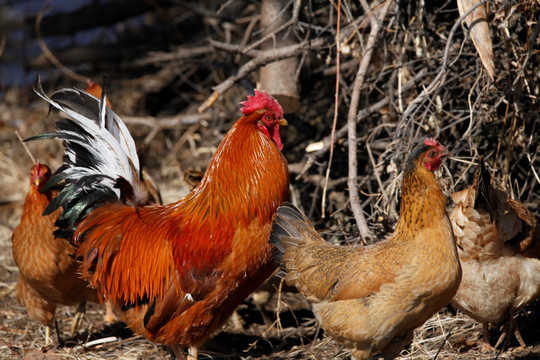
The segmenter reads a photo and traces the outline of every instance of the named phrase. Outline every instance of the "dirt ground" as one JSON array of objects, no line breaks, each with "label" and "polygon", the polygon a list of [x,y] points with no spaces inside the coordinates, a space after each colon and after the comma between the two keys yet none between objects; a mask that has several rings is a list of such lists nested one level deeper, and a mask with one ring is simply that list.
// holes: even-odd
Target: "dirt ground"
[{"label": "dirt ground", "polygon": [[[11,257],[11,251],[8,231],[2,231],[0,246],[0,277],[0,359],[148,359],[171,359],[168,348],[150,342],[140,336],[136,336],[122,323],[104,324],[104,306],[90,303],[80,331],[75,335],[68,333],[75,308],[62,306],[57,310],[57,334],[53,334],[54,344],[44,348],[44,327],[39,323],[28,318],[25,309],[14,299],[14,289],[17,277],[17,269]],[[199,359],[350,359],[350,352],[326,336],[315,321],[308,302],[299,293],[275,292],[264,306],[264,313],[268,320],[267,324],[250,296],[238,309],[236,321],[231,320],[200,349]],[[495,351],[481,354],[476,343],[481,337],[481,325],[448,307],[442,310],[416,331],[414,341],[403,351],[398,359],[462,359],[466,360],[481,359],[502,359],[525,360],[540,359],[540,315],[538,302],[528,306],[518,315],[518,322],[527,347],[521,349],[515,339],[511,338],[505,352]],[[497,340],[501,332],[499,328],[491,328],[490,335],[492,344]]]},{"label": "dirt ground", "polygon": [[[456,1],[393,1],[384,17],[356,100],[353,96],[372,27],[371,16],[361,4],[365,3],[377,10],[383,2],[342,0],[339,73],[336,49],[336,1],[285,1],[287,22],[275,35],[276,41],[289,32],[301,47],[287,55],[298,58],[297,70],[290,79],[299,85],[299,110],[285,115],[290,125],[282,131],[285,156],[289,163],[293,198],[328,240],[345,246],[363,241],[351,208],[349,172],[354,173],[360,206],[377,241],[394,228],[399,210],[399,187],[404,161],[416,143],[427,136],[435,137],[451,151],[454,157],[443,165],[438,178],[446,195],[469,185],[479,156],[485,157],[496,185],[521,202],[540,220],[540,76],[539,1],[490,1],[489,20],[496,69],[493,80],[486,73],[465,25],[454,26],[459,16]],[[20,218],[32,163],[14,131],[26,137],[52,130],[56,114],[48,116],[48,106],[32,92],[31,85],[38,73],[48,94],[63,87],[85,88],[87,78],[107,83],[107,93],[116,112],[125,120],[135,139],[145,168],[158,184],[165,204],[180,199],[194,186],[188,174],[204,171],[221,138],[240,115],[238,103],[259,84],[259,68],[274,58],[260,46],[259,1],[204,1],[196,2],[126,0],[73,2],[56,0],[43,9],[33,0],[0,3],[0,359],[168,359],[169,350],[132,334],[122,323],[103,324],[104,307],[90,303],[79,334],[68,334],[74,308],[60,307],[57,312],[58,331],[51,346],[44,348],[44,326],[30,319],[14,298],[18,271],[11,254],[11,235]],[[257,292],[240,306],[236,315],[200,349],[199,359],[349,359],[351,352],[326,336],[315,320],[309,303],[297,292],[271,290],[263,303],[265,292]],[[447,306],[416,331],[414,340],[401,354],[399,359],[540,359],[540,301],[526,306],[516,317],[527,347],[521,348],[512,336],[503,351],[480,352],[476,343],[482,336],[481,325]],[[34,155],[55,170],[62,164],[61,143],[35,141],[27,146]],[[354,122],[357,141],[356,164],[349,161],[350,136],[347,131]],[[215,104],[200,114],[197,110],[216,91],[219,95]],[[496,342],[502,330],[498,324],[490,329],[491,344]],[[334,147],[329,179],[325,181],[332,139]],[[340,86],[335,110],[336,72]],[[41,21],[39,35],[34,28]]]}]

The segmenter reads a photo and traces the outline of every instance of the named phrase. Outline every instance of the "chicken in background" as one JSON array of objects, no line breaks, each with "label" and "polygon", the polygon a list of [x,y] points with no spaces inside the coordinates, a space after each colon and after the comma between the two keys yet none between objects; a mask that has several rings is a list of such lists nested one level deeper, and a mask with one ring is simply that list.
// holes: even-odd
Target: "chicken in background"
[{"label": "chicken in background", "polygon": [[489,342],[488,326],[506,320],[503,332],[494,347],[499,346],[512,330],[521,346],[525,345],[514,317],[521,308],[540,296],[540,227],[536,227],[536,222],[533,216],[521,202],[507,198],[507,194],[491,186],[489,172],[481,161],[471,186],[452,195],[455,207],[449,215],[454,231],[463,272],[462,282],[455,296],[452,300],[453,305],[483,325],[482,351],[488,351],[492,349]]},{"label": "chicken in background", "polygon": [[[51,176],[51,172],[48,166],[38,162],[31,168],[30,179],[30,189],[25,200],[20,224],[16,228],[12,236],[12,251],[15,262],[19,268],[19,275],[16,287],[16,298],[26,309],[31,318],[39,321],[46,326],[45,335],[45,345],[51,344],[50,331],[54,321],[57,304],[68,305],[79,305],[71,326],[72,335],[78,330],[85,311],[85,305],[87,301],[98,302],[95,289],[91,289],[86,281],[82,279],[78,273],[78,263],[73,257],[75,253],[74,248],[67,240],[53,237],[54,224],[61,212],[60,208],[46,216],[42,216],[43,212],[53,198],[58,194],[54,190],[44,190],[44,186]],[[108,312],[113,312],[109,307]]]},{"label": "chicken in background", "polygon": [[56,224],[62,229],[57,233],[73,239],[78,248],[77,257],[82,260],[81,271],[96,289],[101,300],[110,299],[123,310],[122,317],[131,329],[153,341],[169,345],[179,359],[185,358],[184,349],[188,348],[190,358],[197,358],[198,347],[224,323],[242,300],[255,290],[275,269],[269,237],[276,209],[290,198],[287,163],[281,152],[280,126],[286,124],[280,104],[265,93],[257,91],[243,103],[242,114],[222,140],[200,184],[183,199],[168,205],[146,205],[149,195],[141,176],[133,140],[120,118],[100,101],[80,90],[66,89],[55,92],[49,99],[37,83],[37,94],[73,119],[57,121],[57,132],[38,136],[33,139],[63,139],[67,158],[63,168],[50,183],[65,180],[62,190],[48,211],[63,205],[64,211]]},{"label": "chicken in background", "polygon": [[[87,85],[85,89],[86,92],[91,95],[98,99],[102,97],[103,90],[101,86],[99,84],[95,83],[89,79],[87,79]],[[108,98],[105,98],[105,102],[107,107],[112,108],[111,104]]]},{"label": "chicken in background", "polygon": [[335,246],[322,239],[305,216],[292,205],[281,206],[278,210],[271,234],[271,241],[277,249],[276,256],[287,273],[285,279],[287,283],[296,286],[313,304],[313,310],[323,330],[335,340],[351,349],[353,359],[368,359],[377,352],[394,357],[412,340],[414,330],[447,304],[457,291],[462,275],[452,230],[446,211],[446,200],[433,173],[437,170],[448,153],[440,143],[432,139],[427,139],[412,152],[406,165],[403,177],[400,206],[401,212],[395,231],[387,239],[369,246]]}]

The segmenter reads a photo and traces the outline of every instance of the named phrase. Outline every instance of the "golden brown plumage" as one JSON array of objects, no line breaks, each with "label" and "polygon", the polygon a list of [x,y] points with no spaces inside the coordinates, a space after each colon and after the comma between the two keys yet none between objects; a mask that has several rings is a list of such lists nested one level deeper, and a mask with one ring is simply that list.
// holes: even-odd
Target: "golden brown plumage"
[{"label": "golden brown plumage", "polygon": [[350,348],[355,359],[366,359],[379,352],[395,356],[412,339],[412,331],[448,303],[458,288],[461,272],[451,226],[445,211],[446,200],[432,172],[437,169],[446,153],[443,146],[428,138],[411,156],[404,174],[402,190],[401,213],[396,229],[388,239],[370,246],[335,246],[328,243],[319,236],[305,216],[290,205],[282,207],[278,210],[271,238],[283,255],[282,261],[287,272],[286,281],[296,286],[313,304],[313,309],[323,329],[337,341]]},{"label": "golden brown plumage", "polygon": [[514,318],[517,311],[540,295],[540,260],[538,251],[540,244],[539,228],[535,230],[536,222],[533,216],[522,203],[508,198],[505,193],[491,186],[489,173],[482,161],[476,172],[472,186],[452,195],[455,206],[450,215],[458,247],[458,252],[463,270],[463,279],[452,304],[483,325],[483,337],[482,350],[489,350],[488,323],[496,324],[508,318],[504,331],[496,345],[500,344],[511,326],[520,344],[525,346]]},{"label": "golden brown plumage", "polygon": [[[69,157],[71,151],[77,153],[62,174],[66,176],[66,184],[58,197],[68,199],[63,204],[65,217],[60,219],[59,225],[74,231],[74,242],[78,245],[77,255],[82,261],[82,273],[98,291],[100,299],[110,299],[123,309],[123,318],[132,329],[153,341],[170,345],[178,357],[185,357],[179,348],[189,348],[190,354],[196,357],[197,347],[222,325],[243,299],[256,289],[275,269],[268,240],[275,211],[289,196],[289,180],[287,163],[283,155],[279,127],[286,124],[281,107],[276,101],[265,93],[258,92],[243,103],[242,116],[225,135],[199,185],[183,199],[169,205],[147,205],[139,200],[147,198],[146,187],[141,181],[133,141],[120,119],[108,108],[103,119],[103,105],[80,90],[65,89],[54,94],[50,99],[40,91],[39,95],[74,118],[72,122],[65,121],[57,123],[59,131],[38,137],[64,139]],[[72,229],[71,214],[81,214],[76,229]],[[104,169],[106,176],[94,169]],[[80,190],[89,184],[91,189]]]},{"label": "golden brown plumage", "polygon": [[[87,300],[97,302],[96,291],[88,286],[87,282],[80,278],[78,274],[78,264],[73,257],[75,250],[67,240],[56,238],[52,234],[55,227],[54,223],[62,210],[58,210],[46,216],[41,216],[44,210],[56,193],[50,190],[41,193],[40,190],[51,175],[49,168],[39,162],[31,169],[30,189],[25,200],[21,220],[12,236],[12,247],[14,260],[19,268],[19,276],[16,289],[16,298],[27,310],[29,316],[47,326],[46,344],[51,340],[48,336],[55,317],[55,311],[58,304],[69,305],[79,305],[79,313],[84,311],[84,305]],[[77,326],[80,318],[76,317],[72,326],[72,332]]]}]

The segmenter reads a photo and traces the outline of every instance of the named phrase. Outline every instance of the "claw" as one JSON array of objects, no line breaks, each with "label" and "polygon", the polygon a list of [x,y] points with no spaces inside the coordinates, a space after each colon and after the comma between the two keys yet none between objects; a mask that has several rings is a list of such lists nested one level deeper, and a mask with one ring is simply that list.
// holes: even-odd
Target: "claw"
[{"label": "claw", "polygon": [[86,307],[86,302],[84,301],[79,304],[79,305],[72,321],[71,326],[71,335],[74,336],[78,331],[79,330],[85,315]]}]

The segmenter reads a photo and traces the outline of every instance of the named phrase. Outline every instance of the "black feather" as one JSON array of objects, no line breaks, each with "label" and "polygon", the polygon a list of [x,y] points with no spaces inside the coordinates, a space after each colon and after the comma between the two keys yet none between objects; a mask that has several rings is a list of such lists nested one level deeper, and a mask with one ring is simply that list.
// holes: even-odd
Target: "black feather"
[{"label": "black feather", "polygon": [[489,194],[489,190],[491,181],[491,176],[485,165],[483,158],[481,156],[475,175],[475,181],[477,181],[477,192],[473,207],[478,210],[479,209],[483,210],[490,215],[490,220],[493,221],[494,219],[494,212]]},{"label": "black feather", "polygon": [[278,208],[274,222],[270,234],[270,242],[273,246],[273,257],[277,265],[281,263],[285,248],[282,243],[284,239],[300,238],[301,234],[298,229],[294,226],[294,222],[302,221],[303,222],[307,221],[304,215],[293,205],[289,203],[285,203],[280,207]]},{"label": "black feather", "polygon": [[154,298],[154,300],[148,308],[145,314],[143,322],[146,329],[146,327],[150,319],[153,315],[155,311],[156,304],[156,300]]},{"label": "black feather", "polygon": [[414,148],[406,162],[404,173],[412,173],[415,169],[414,161],[424,153],[430,146],[426,145],[423,140],[416,148]]},{"label": "black feather", "polygon": [[100,101],[82,90],[74,89],[62,89],[56,92],[49,98],[43,90],[38,77],[34,85],[35,92],[52,106],[67,114],[72,119],[63,119],[56,122],[56,131],[31,137],[24,141],[46,140],[55,139],[63,141],[65,153],[63,166],[57,170],[43,187],[44,191],[59,187],[59,193],[49,204],[43,214],[49,214],[62,207],[63,211],[54,224],[59,228],[54,232],[58,236],[70,239],[77,224],[91,212],[106,202],[117,201],[122,192],[113,188],[119,178],[126,178],[124,188],[134,188],[128,181],[139,181],[140,171],[134,142],[127,128],[120,118],[111,110],[106,108],[104,95]]},{"label": "black feather", "polygon": [[78,89],[63,89],[55,92],[50,98],[62,106],[84,116],[94,121],[99,125],[99,101]]},{"label": "black feather", "polygon": [[44,211],[43,216],[49,215],[57,209],[72,201],[75,198],[76,194],[73,189],[78,187],[74,183],[65,185],[61,192],[54,198],[50,202]]},{"label": "black feather", "polygon": [[[142,298],[138,299],[134,302],[126,302],[121,308],[122,311],[126,311],[130,309],[138,306],[145,305],[150,303],[150,301],[147,295],[145,294]],[[145,315],[145,326],[149,319],[153,313],[154,309],[151,314],[147,318]],[[155,309],[155,304],[156,300],[154,299],[153,303]],[[151,311],[148,308],[147,313],[148,315],[148,311]]]},{"label": "black feather", "polygon": [[41,192],[45,192],[52,189],[57,186],[60,182],[64,180],[64,175],[60,172],[56,171],[50,178],[43,186],[40,190]]}]

